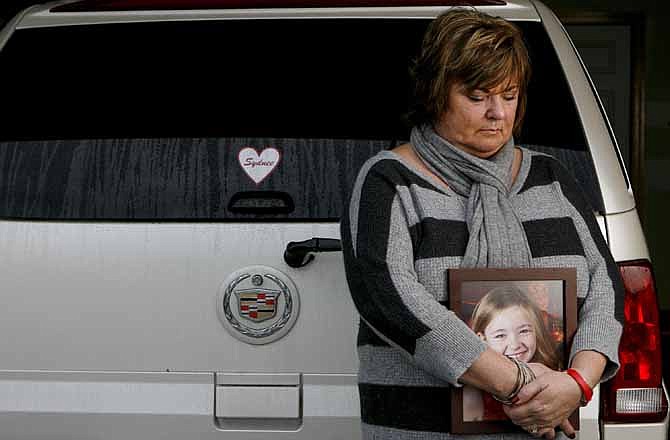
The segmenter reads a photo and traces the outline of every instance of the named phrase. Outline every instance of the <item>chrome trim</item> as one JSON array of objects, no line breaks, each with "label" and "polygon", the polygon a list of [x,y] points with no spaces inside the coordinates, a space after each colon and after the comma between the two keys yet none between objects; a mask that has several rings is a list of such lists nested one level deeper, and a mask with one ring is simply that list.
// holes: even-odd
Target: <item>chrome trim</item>
[{"label": "chrome trim", "polygon": [[62,382],[81,383],[89,382],[98,383],[174,383],[214,385],[214,377],[212,372],[177,372],[155,371],[103,371],[81,370],[0,370],[0,381]]},{"label": "chrome trim", "polygon": [[235,288],[238,284],[252,276],[249,274],[245,274],[240,276],[227,287],[223,299],[223,309],[226,317],[234,329],[246,336],[254,338],[265,338],[274,334],[283,328],[287,324],[290,319],[293,308],[293,302],[289,288],[278,278],[270,274],[263,275],[275,282],[280,288],[283,294],[285,304],[284,311],[281,318],[270,326],[262,329],[257,329],[245,325],[239,321],[233,314],[230,305],[230,298]]},{"label": "chrome trim", "polygon": [[[131,11],[83,12],[65,12],[51,13],[48,8],[41,8],[23,19],[17,27],[23,29],[28,28],[92,24],[164,21],[246,19],[282,19],[337,18],[433,18],[451,7],[413,6],[411,7],[309,8],[248,9],[225,10]],[[514,0],[503,6],[480,6],[479,10],[511,20],[541,21],[529,0]],[[70,3],[69,0],[58,4]]]},{"label": "chrome trim", "polygon": [[[18,27],[25,17],[30,15],[35,12],[42,11],[45,5],[34,5],[26,8],[21,11],[9,20],[5,25],[0,28],[0,51],[3,49],[6,43],[13,33]],[[54,6],[63,2],[53,2],[49,4]]]},{"label": "chrome trim", "polygon": [[211,415],[213,411],[214,387],[214,373],[122,372],[9,371],[0,371],[0,414],[15,413],[29,413],[33,415],[42,413],[77,414],[131,414],[136,417],[140,415]]}]

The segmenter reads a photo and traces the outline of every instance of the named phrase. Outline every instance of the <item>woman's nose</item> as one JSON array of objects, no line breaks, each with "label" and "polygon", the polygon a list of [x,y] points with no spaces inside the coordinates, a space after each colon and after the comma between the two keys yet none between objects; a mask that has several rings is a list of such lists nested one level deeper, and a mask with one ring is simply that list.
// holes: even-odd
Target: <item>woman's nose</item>
[{"label": "woman's nose", "polygon": [[486,115],[488,119],[492,119],[499,120],[504,118],[504,108],[502,100],[502,96],[494,95],[489,97],[488,102],[488,106]]}]

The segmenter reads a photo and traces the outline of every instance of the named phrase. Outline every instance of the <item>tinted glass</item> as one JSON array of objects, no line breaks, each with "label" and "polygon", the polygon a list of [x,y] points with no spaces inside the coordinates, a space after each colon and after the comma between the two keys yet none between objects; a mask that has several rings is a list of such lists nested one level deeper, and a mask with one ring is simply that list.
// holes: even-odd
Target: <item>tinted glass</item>
[{"label": "tinted glass", "polygon": [[[422,20],[269,20],[139,23],[18,30],[0,54],[0,92],[5,99],[0,116],[0,216],[10,217],[65,219],[159,220],[217,220],[236,219],[337,220],[359,168],[368,157],[409,137],[409,128],[404,122],[410,94],[409,69],[428,21]],[[540,23],[520,23],[531,52],[534,76],[530,89],[525,129],[518,142],[550,149],[588,157],[581,127],[559,64]],[[586,179],[592,179],[592,167],[586,170]],[[596,182],[593,200],[599,200]]]}]

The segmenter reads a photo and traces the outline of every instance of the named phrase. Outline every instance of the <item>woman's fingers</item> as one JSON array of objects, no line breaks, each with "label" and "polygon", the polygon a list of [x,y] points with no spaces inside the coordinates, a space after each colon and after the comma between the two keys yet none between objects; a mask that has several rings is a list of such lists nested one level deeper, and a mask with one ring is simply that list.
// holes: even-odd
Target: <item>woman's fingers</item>
[{"label": "woman's fingers", "polygon": [[530,401],[534,398],[545,389],[549,385],[540,380],[536,380],[526,385],[525,385],[517,395],[517,400],[515,401],[515,405],[522,405]]},{"label": "woman's fingers", "polygon": [[556,438],[555,427],[559,426],[569,438],[574,438],[575,430],[567,419],[570,414],[579,404],[580,391],[566,374],[553,371],[545,372],[534,381],[527,385],[520,391],[517,403],[511,406],[505,406],[504,410],[508,417],[517,425],[521,426],[533,436],[552,440]]},{"label": "woman's fingers", "polygon": [[[557,431],[553,428],[548,427],[542,428],[537,428],[536,425],[527,425],[522,427],[533,436],[537,438],[543,438],[547,440],[552,440],[556,439],[557,435]],[[559,424],[560,430],[564,432],[565,435],[572,439],[576,438],[576,432],[571,424],[569,420],[565,420]]]},{"label": "woman's fingers", "polygon": [[547,428],[539,431],[537,437],[542,437],[548,440],[554,440],[556,437],[556,433],[554,429],[552,428]]},{"label": "woman's fingers", "polygon": [[541,379],[538,379],[523,387],[517,396],[519,398],[514,405],[504,407],[505,412],[510,419],[515,423],[522,426],[535,423],[536,424],[542,422],[536,418],[538,415],[543,413],[544,401],[537,397],[550,385]]},{"label": "woman's fingers", "polygon": [[510,406],[504,406],[503,408],[507,416],[516,424],[520,426],[533,426],[531,425],[544,426],[549,425],[549,421],[545,419],[544,403],[537,399],[536,400],[532,400],[523,404],[518,404]]},{"label": "woman's fingers", "polygon": [[[553,428],[549,427],[541,428],[537,428],[537,425],[531,425],[533,424],[523,426],[523,429],[533,436],[537,438],[543,438],[547,440],[555,440],[557,436],[557,431]],[[560,423],[559,427],[561,431],[563,431],[565,435],[572,439],[576,438],[576,432],[570,422],[567,419]]]},{"label": "woman's fingers", "polygon": [[565,373],[551,372],[543,375],[524,387],[519,394],[519,399],[517,403],[505,408],[505,412],[514,423],[521,426],[533,425],[544,426],[556,426],[570,415],[579,405],[579,400],[581,396],[581,391],[578,385]]},{"label": "woman's fingers", "polygon": [[576,432],[570,421],[566,419],[560,425],[561,430],[570,438],[575,438],[576,434]]}]

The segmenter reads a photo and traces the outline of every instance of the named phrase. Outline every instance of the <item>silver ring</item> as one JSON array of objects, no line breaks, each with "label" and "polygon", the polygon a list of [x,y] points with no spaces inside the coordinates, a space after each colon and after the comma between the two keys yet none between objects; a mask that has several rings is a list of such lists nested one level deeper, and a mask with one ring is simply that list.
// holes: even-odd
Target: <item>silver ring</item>
[{"label": "silver ring", "polygon": [[531,434],[537,434],[539,430],[537,425],[533,424],[534,425],[529,425],[526,427],[527,431]]}]

